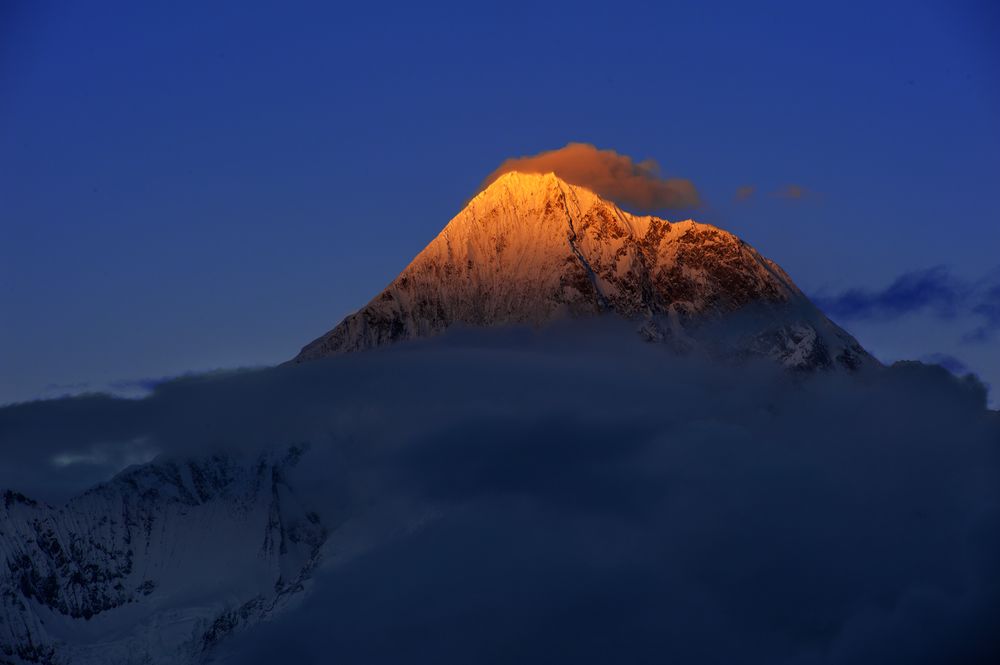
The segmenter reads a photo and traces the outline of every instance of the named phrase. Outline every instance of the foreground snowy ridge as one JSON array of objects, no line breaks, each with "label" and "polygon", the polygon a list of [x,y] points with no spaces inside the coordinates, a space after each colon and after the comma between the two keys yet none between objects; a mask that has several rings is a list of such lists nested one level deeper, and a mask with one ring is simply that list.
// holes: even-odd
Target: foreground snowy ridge
[{"label": "foreground snowy ridge", "polygon": [[328,533],[317,516],[300,504],[285,480],[285,471],[297,462],[303,450],[293,448],[279,455],[269,454],[250,461],[217,456],[194,460],[166,460],[132,468],[59,507],[47,506],[15,492],[6,491],[0,499],[0,663],[159,663],[198,662],[228,635],[270,617],[304,588]]},{"label": "foreground snowy ridge", "polygon": [[655,217],[631,215],[586,189],[566,183],[554,175],[511,172],[500,177],[470,202],[389,286],[364,307],[323,336],[304,347],[293,363],[439,334],[452,326],[492,327],[506,325],[541,326],[554,320],[611,313],[635,321],[642,336],[686,350],[705,346],[701,327],[707,322],[754,307],[765,309],[749,329],[726,344],[726,354],[767,356],[791,368],[812,369],[840,366],[852,369],[875,362],[854,339],[815,308],[781,268],[735,236],[713,226],[687,221],[672,223]]}]

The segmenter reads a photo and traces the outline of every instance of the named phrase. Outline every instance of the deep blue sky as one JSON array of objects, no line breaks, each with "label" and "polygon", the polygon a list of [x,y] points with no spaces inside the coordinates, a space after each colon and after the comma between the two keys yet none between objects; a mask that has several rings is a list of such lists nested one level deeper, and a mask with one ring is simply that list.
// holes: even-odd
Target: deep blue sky
[{"label": "deep blue sky", "polygon": [[[806,292],[826,296],[846,326],[884,360],[945,353],[1000,384],[1000,287],[1000,13],[989,2],[775,3],[603,3],[591,9],[576,3],[403,4],[279,3],[14,2],[0,12],[0,403],[91,386],[213,368],[278,363],[374,295],[433,237],[501,160],[582,141],[660,163],[667,174],[692,179],[707,203],[690,215],[736,232],[784,267]],[[946,285],[903,294],[884,290],[903,275],[935,268]],[[849,288],[873,304],[859,308],[837,298]],[[793,183],[807,195],[789,200],[771,194]],[[737,187],[755,185],[755,196],[736,202]]]}]

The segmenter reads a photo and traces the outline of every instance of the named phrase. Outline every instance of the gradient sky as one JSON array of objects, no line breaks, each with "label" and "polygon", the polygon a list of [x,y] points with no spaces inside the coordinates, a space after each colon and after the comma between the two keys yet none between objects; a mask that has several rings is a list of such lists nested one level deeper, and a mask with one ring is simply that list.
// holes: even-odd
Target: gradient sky
[{"label": "gradient sky", "polygon": [[443,226],[501,161],[581,141],[660,163],[666,175],[692,179],[705,203],[695,211],[664,211],[667,218],[692,216],[735,232],[775,260],[882,360],[937,357],[960,363],[1000,386],[1000,11],[991,2],[742,3],[536,3],[376,4],[348,7],[343,3],[14,2],[0,8],[0,403],[107,386],[126,392],[153,378],[215,368],[268,364],[284,360],[378,292]]}]

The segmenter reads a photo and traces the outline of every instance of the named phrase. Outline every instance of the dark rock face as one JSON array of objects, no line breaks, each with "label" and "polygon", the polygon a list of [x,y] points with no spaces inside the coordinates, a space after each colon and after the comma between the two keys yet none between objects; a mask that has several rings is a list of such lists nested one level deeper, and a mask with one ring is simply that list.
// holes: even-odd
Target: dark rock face
[{"label": "dark rock face", "polygon": [[731,342],[737,346],[722,350],[724,355],[765,355],[791,367],[817,369],[838,366],[853,369],[876,362],[849,336],[819,312],[780,268],[737,237],[715,227],[688,221],[673,223],[653,217],[634,217],[585,189],[569,185],[553,175],[507,173],[471,201],[381,294],[326,334],[303,348],[293,363],[442,333],[453,325],[484,327],[507,325],[542,326],[557,319],[615,315],[634,321],[645,339],[668,342],[684,350],[713,346],[698,333],[705,324],[752,307],[769,309],[770,314],[759,319],[756,329]]}]

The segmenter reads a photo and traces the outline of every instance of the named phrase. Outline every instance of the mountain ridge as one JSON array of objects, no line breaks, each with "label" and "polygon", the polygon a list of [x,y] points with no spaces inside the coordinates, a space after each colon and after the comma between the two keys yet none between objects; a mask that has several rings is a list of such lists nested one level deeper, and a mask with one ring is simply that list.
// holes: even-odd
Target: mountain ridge
[{"label": "mountain ridge", "polygon": [[[559,319],[614,314],[635,322],[642,337],[687,350],[698,348],[729,355],[765,355],[794,368],[844,367],[854,369],[877,362],[849,335],[818,311],[779,266],[730,232],[691,220],[672,222],[650,215],[632,215],[586,188],[569,184],[552,173],[539,174],[514,171],[504,174],[475,196],[382,292],[327,333],[305,346],[291,362],[295,363],[436,335],[454,326],[489,327],[508,325],[542,326]],[[754,306],[771,311],[761,320],[775,324],[748,333],[733,347],[720,350],[715,342],[704,339],[703,325]]]}]

